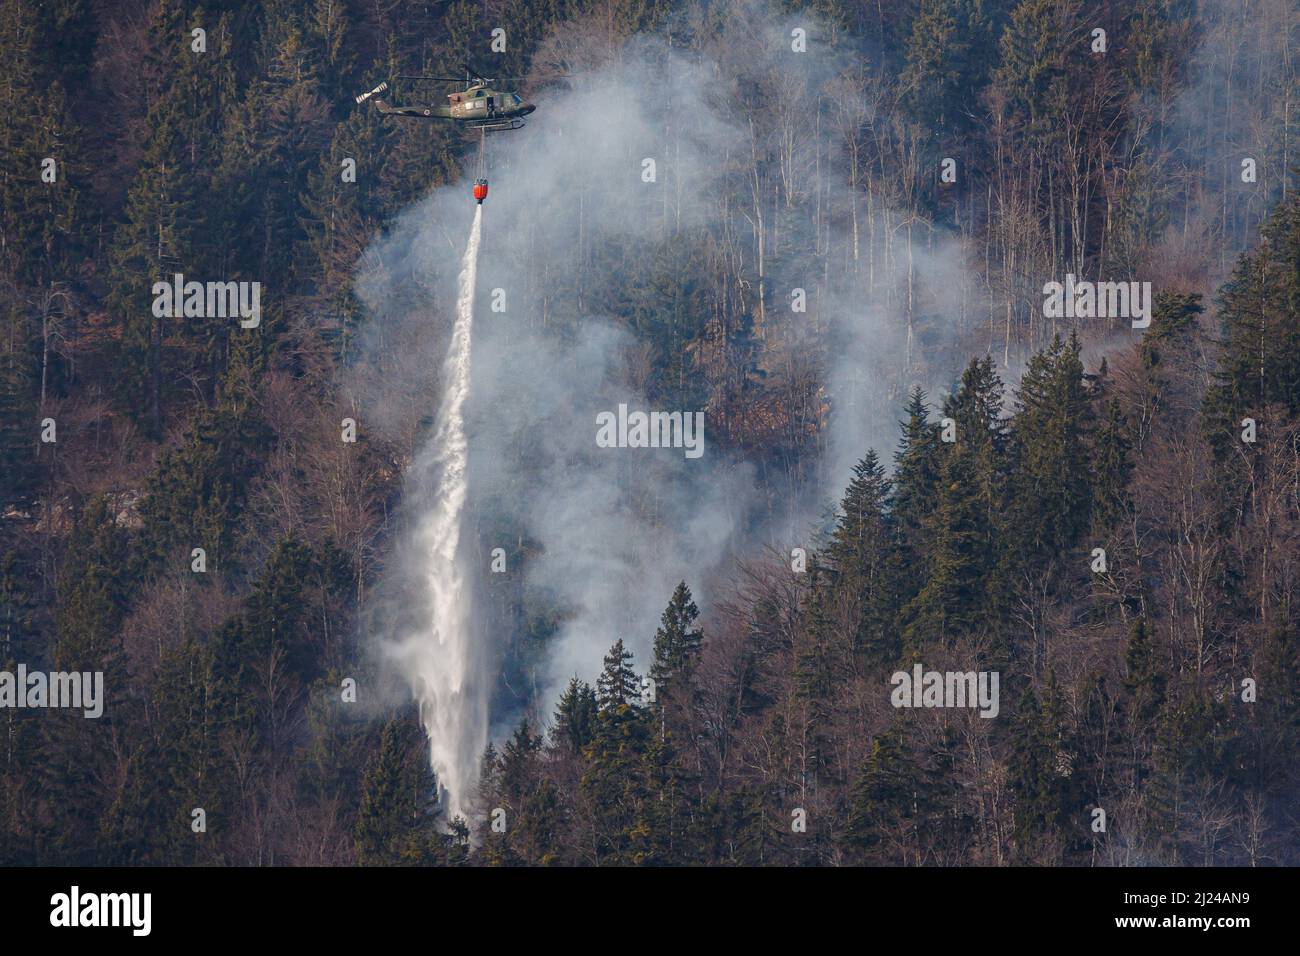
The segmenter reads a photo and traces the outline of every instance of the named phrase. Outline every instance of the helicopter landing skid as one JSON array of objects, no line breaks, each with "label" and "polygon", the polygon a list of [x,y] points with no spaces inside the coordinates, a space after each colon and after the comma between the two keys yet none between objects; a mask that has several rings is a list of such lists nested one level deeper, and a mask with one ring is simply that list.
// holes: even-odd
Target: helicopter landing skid
[{"label": "helicopter landing skid", "polygon": [[477,130],[490,131],[508,131],[521,129],[526,125],[524,120],[520,119],[514,119],[507,121],[492,121],[476,122],[467,124],[468,128]]}]

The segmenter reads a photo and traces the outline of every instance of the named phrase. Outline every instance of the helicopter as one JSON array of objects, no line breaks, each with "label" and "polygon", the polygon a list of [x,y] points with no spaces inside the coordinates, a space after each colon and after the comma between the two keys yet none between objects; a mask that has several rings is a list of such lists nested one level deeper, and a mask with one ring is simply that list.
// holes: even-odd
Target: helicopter
[{"label": "helicopter", "polygon": [[515,79],[487,77],[467,64],[463,64],[465,77],[447,77],[412,75],[394,76],[394,81],[413,81],[415,85],[443,82],[464,83],[464,89],[447,94],[448,104],[406,105],[390,105],[382,95],[390,91],[390,83],[386,81],[355,98],[359,105],[372,97],[381,114],[424,119],[450,120],[465,128],[481,130],[485,132],[518,130],[525,125],[523,118],[536,110],[535,105],[526,102],[514,91],[493,88],[490,84]]}]

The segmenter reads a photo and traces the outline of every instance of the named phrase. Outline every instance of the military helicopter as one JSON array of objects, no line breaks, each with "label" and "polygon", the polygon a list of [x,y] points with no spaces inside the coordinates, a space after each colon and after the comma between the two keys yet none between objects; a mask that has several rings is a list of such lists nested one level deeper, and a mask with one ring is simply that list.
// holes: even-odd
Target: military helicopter
[{"label": "military helicopter", "polygon": [[393,80],[411,82],[416,86],[444,82],[464,83],[464,89],[447,94],[448,105],[390,105],[382,95],[391,91],[387,80],[370,91],[354,98],[359,105],[372,97],[381,114],[397,116],[452,121],[466,128],[487,131],[507,131],[521,129],[525,124],[523,118],[536,110],[535,105],[525,102],[516,92],[493,88],[490,84],[513,79],[488,77],[464,63],[465,77],[448,77],[409,75],[399,75]]}]

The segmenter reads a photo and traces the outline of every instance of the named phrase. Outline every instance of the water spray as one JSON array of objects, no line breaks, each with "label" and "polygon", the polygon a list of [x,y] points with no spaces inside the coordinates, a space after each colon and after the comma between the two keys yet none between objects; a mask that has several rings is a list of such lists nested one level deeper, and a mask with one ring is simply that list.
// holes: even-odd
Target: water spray
[{"label": "water spray", "polygon": [[464,405],[469,394],[474,295],[482,213],[481,204],[475,214],[459,278],[456,318],[444,370],[444,391],[431,441],[416,464],[417,478],[428,505],[416,532],[416,547],[423,561],[422,576],[428,625],[406,643],[408,672],[430,748],[431,765],[446,793],[448,816],[464,815],[476,762],[487,740],[487,681],[484,653],[471,628],[472,590],[459,555],[467,484],[468,445],[464,425]]}]

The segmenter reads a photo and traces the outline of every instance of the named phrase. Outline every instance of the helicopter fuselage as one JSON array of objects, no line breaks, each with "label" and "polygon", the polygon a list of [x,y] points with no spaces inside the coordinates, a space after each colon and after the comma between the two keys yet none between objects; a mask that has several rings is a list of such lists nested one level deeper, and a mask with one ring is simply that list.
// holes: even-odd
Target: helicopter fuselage
[{"label": "helicopter fuselage", "polygon": [[537,107],[522,100],[516,93],[491,89],[482,85],[475,85],[465,90],[449,94],[447,105],[394,106],[377,99],[376,104],[381,113],[419,118],[451,120],[472,128],[503,129],[517,129],[523,125],[523,117],[532,113]]}]

